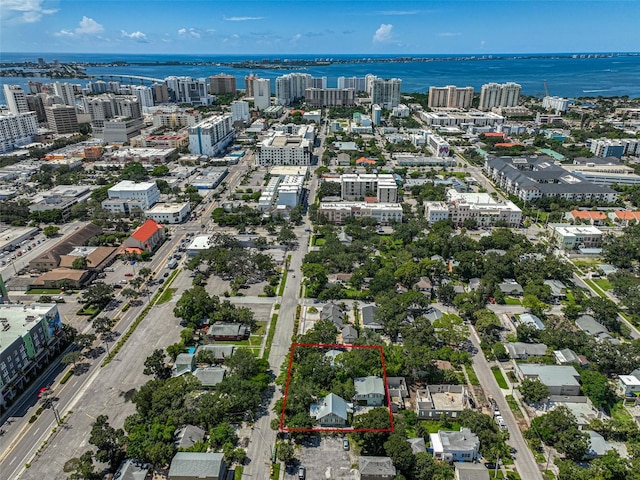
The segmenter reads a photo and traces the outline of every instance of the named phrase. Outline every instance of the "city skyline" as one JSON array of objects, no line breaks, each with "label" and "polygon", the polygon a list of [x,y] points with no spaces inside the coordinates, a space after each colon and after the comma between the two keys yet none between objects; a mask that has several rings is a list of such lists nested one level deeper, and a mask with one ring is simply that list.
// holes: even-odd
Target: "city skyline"
[{"label": "city skyline", "polygon": [[570,1],[521,0],[484,2],[458,1],[356,1],[326,0],[315,2],[268,1],[172,2],[162,1],[108,2],[79,2],[75,0],[5,0],[0,5],[0,43],[4,52],[176,54],[407,54],[605,52],[638,50],[640,38],[636,23],[640,15],[640,3],[632,1]]}]

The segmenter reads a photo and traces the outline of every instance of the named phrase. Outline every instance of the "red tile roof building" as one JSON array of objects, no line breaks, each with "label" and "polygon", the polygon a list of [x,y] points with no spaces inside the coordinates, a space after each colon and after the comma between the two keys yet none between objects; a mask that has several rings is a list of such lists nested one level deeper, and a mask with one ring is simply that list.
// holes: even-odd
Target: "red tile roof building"
[{"label": "red tile roof building", "polygon": [[138,248],[150,252],[154,251],[165,239],[165,235],[164,226],[151,219],[147,219],[141,226],[136,229],[132,235],[123,243],[123,247]]}]

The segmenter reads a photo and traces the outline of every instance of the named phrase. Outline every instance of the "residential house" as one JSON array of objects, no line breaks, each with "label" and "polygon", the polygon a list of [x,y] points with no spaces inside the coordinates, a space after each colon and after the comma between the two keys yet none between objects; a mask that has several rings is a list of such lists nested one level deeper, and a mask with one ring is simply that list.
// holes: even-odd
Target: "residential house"
[{"label": "residential house", "polygon": [[185,449],[190,447],[194,445],[195,443],[203,441],[206,432],[201,428],[197,426],[191,425],[185,425],[175,431],[174,436],[174,446],[178,449],[182,448]]},{"label": "residential house", "polygon": [[233,355],[235,349],[235,345],[219,344],[208,344],[199,346],[196,350],[196,355],[202,351],[209,353],[212,357],[215,363],[223,363],[229,358]]},{"label": "residential house", "polygon": [[468,290],[471,291],[476,291],[480,287],[481,279],[477,278],[471,278],[469,281],[468,286]]},{"label": "residential house", "polygon": [[416,413],[419,419],[439,419],[443,414],[450,418],[454,418],[466,408],[470,405],[468,401],[469,396],[465,385],[443,385],[428,385],[426,388],[417,390],[416,395]]},{"label": "residential house", "polygon": [[394,413],[396,413],[400,410],[405,408],[404,399],[410,397],[406,381],[404,377],[387,377],[387,383],[392,411]]},{"label": "residential house", "polygon": [[179,452],[172,459],[168,475],[168,480],[225,480],[227,473],[227,467],[222,453]]},{"label": "residential house", "polygon": [[633,375],[620,375],[618,378],[618,383],[617,390],[620,395],[624,397],[636,397],[640,395],[640,379]]},{"label": "residential house", "polygon": [[503,294],[516,297],[519,297],[523,295],[523,289],[521,285],[512,279],[504,279],[504,282],[498,284],[498,287]]},{"label": "residential house", "polygon": [[587,452],[583,458],[583,460],[592,460],[604,456],[608,451],[613,450],[613,446],[600,434],[592,430],[583,430],[589,437],[589,448]]},{"label": "residential house", "polygon": [[208,331],[208,336],[214,340],[231,341],[238,341],[247,339],[250,334],[250,330],[248,326],[243,324],[231,323],[217,322],[209,326]]},{"label": "residential house", "polygon": [[588,366],[588,362],[585,357],[581,355],[577,355],[573,350],[566,348],[561,350],[555,351],[553,353],[557,363],[561,365],[578,364],[584,367]]},{"label": "residential house", "polygon": [[360,405],[373,406],[382,406],[385,399],[385,388],[383,379],[376,376],[354,378],[355,394],[354,400]]},{"label": "residential house", "polygon": [[324,305],[320,313],[320,320],[328,320],[332,322],[338,329],[342,328],[345,315],[344,311],[338,306],[332,303]]},{"label": "residential house", "polygon": [[433,323],[437,320],[442,318],[443,314],[441,310],[435,307],[428,307],[424,313],[423,316],[428,319],[431,323]]},{"label": "residential house", "polygon": [[361,456],[358,457],[358,461],[360,476],[360,480],[393,480],[396,476],[396,469],[392,461],[389,457]]},{"label": "residential house", "polygon": [[596,338],[596,340],[608,341],[613,344],[617,344],[620,342],[611,336],[607,328],[590,315],[582,315],[577,318],[575,322],[577,327],[581,330],[591,335]]},{"label": "residential house", "polygon": [[450,462],[471,462],[477,459],[480,445],[478,436],[468,428],[461,428],[461,431],[444,431],[440,430],[436,433],[430,434],[430,441],[433,452],[434,458],[438,460]]},{"label": "residential house", "polygon": [[358,332],[354,327],[350,325],[346,325],[341,329],[342,340],[344,344],[353,344],[354,342],[358,337]]},{"label": "residential house", "polygon": [[605,223],[608,217],[606,213],[599,211],[578,210],[573,210],[565,214],[565,219],[572,222],[576,224],[581,224],[602,225]]},{"label": "residential house", "polygon": [[180,353],[176,358],[174,365],[174,376],[178,376],[182,375],[186,373],[191,373],[195,368],[195,355],[187,353]]},{"label": "residential house", "polygon": [[418,438],[408,438],[407,441],[410,444],[412,451],[413,454],[422,453],[426,452],[426,447],[424,438],[420,437]]},{"label": "residential house", "polygon": [[546,365],[536,364],[526,364],[518,363],[515,370],[517,377],[522,380],[527,379],[537,379],[547,386],[550,395],[575,396],[580,395],[580,385],[579,380],[580,376],[573,366]]},{"label": "residential house", "polygon": [[212,388],[216,386],[221,383],[224,378],[226,374],[226,369],[222,367],[216,366],[209,367],[199,367],[195,369],[192,373],[200,382],[203,388]]},{"label": "residential house", "polygon": [[348,413],[351,413],[352,409],[350,404],[337,395],[331,393],[325,397],[319,403],[311,405],[310,410],[310,416],[315,419],[320,427],[346,427],[348,420]]},{"label": "residential house", "polygon": [[128,252],[142,253],[144,251],[151,253],[160,245],[165,241],[165,228],[152,219],[147,219],[144,223],[133,232],[131,236],[124,241],[122,245],[122,250]]},{"label": "residential house", "polygon": [[421,292],[425,294],[425,296],[426,296],[430,297],[432,293],[433,285],[430,279],[427,277],[422,276],[415,285],[416,289]]},{"label": "residential house", "polygon": [[558,280],[545,280],[543,283],[551,288],[551,296],[553,304],[559,304],[562,300],[566,299],[566,295],[565,291],[566,287],[564,283]]},{"label": "residential house", "polygon": [[480,463],[456,462],[454,465],[455,471],[454,469],[455,480],[490,480],[488,469],[484,465]]},{"label": "residential house", "polygon": [[144,463],[142,461],[135,459],[127,459],[121,463],[113,478],[119,480],[146,480],[151,478],[152,466],[153,465]]},{"label": "residential house", "polygon": [[546,328],[540,318],[532,314],[526,313],[519,316],[519,320],[520,324],[526,325],[530,325],[538,330],[543,330]]},{"label": "residential house", "polygon": [[327,351],[324,355],[324,357],[328,359],[332,368],[335,364],[335,358],[345,352],[341,351],[343,350],[338,350],[332,349]]},{"label": "residential house", "polygon": [[520,360],[525,360],[531,356],[542,356],[546,355],[547,347],[545,344],[539,343],[533,343],[533,344],[518,342],[509,342],[504,345],[506,351],[510,357],[510,358]]},{"label": "residential house", "polygon": [[366,305],[361,308],[362,324],[363,328],[364,328],[378,332],[382,332],[384,328],[383,325],[375,320],[375,312],[377,311],[378,307],[374,305]]}]

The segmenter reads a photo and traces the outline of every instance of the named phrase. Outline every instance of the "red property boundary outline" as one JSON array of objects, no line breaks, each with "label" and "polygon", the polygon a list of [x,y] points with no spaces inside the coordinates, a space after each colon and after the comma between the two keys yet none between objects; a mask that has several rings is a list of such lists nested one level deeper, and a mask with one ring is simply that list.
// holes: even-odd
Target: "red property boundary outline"
[{"label": "red property boundary outline", "polygon": [[[359,345],[343,344],[314,344],[292,343],[291,348],[287,376],[279,427],[280,431],[287,432],[315,433],[320,432],[366,432],[381,433],[394,431],[394,421],[392,412],[391,401],[387,379],[387,374],[385,361],[382,346]],[[383,374],[383,379],[387,401],[387,407],[389,414],[390,428],[355,428],[351,427],[337,428],[318,427],[308,428],[291,428],[284,425],[286,407],[293,365],[294,352],[297,347],[324,348],[331,348],[347,350],[354,349],[367,349],[378,350],[380,355]]]}]

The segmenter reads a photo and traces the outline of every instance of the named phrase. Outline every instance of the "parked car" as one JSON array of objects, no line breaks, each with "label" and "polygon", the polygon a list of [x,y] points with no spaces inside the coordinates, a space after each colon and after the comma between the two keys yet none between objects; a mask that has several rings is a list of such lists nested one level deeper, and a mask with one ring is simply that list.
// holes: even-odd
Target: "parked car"
[{"label": "parked car", "polygon": [[349,440],[347,438],[343,438],[342,440],[343,444],[343,450],[348,451],[350,449]]},{"label": "parked car", "polygon": [[298,470],[298,477],[300,480],[304,480],[306,477],[306,470],[304,466],[300,466]]},{"label": "parked car", "polygon": [[133,273],[129,272],[128,272],[123,275],[126,277],[132,277],[134,276]]},{"label": "parked car", "polygon": [[122,285],[118,284],[114,284],[112,285],[114,289],[121,289],[123,288]]}]

